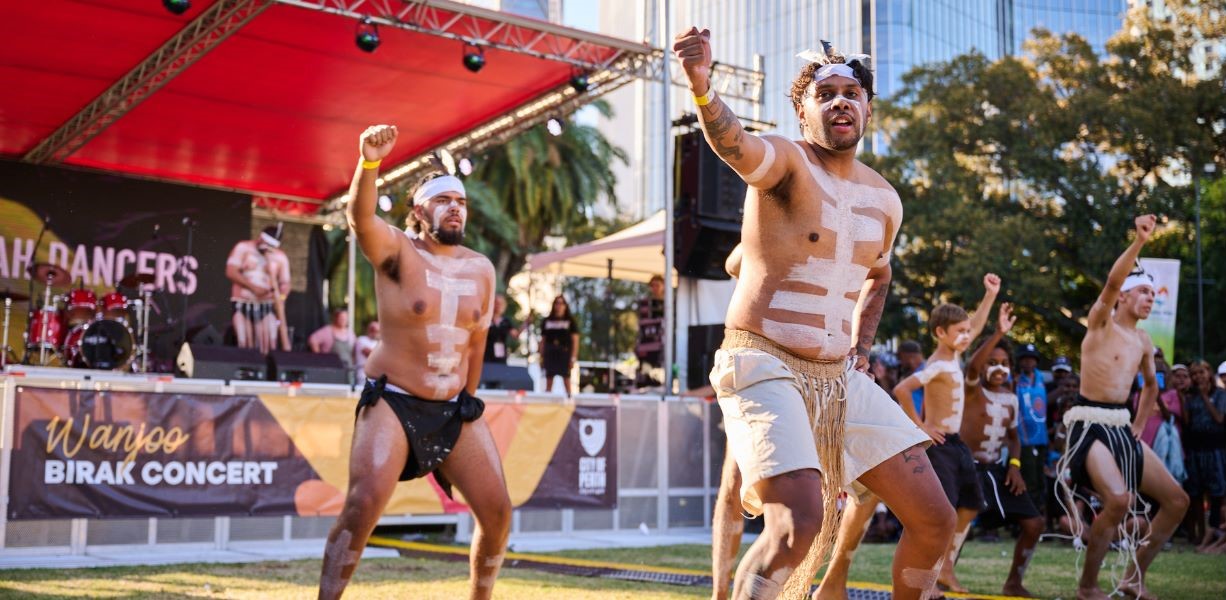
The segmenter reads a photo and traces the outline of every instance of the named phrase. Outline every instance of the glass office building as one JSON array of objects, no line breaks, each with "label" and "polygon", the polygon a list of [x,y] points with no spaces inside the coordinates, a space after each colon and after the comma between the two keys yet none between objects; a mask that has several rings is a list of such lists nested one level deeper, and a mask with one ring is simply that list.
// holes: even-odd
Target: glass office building
[{"label": "glass office building", "polygon": [[1023,52],[1023,43],[1033,29],[1041,27],[1056,33],[1078,32],[1100,53],[1108,39],[1119,30],[1128,7],[1127,0],[682,0],[673,2],[675,30],[690,23],[711,28],[715,59],[751,68],[758,53],[767,76],[761,118],[779,124],[784,132],[792,131],[796,121],[788,95],[791,79],[803,64],[794,55],[805,49],[819,47],[819,39],[826,39],[845,52],[864,52],[874,56],[877,94],[888,97],[899,89],[902,75],[916,65],[944,60],[975,50],[991,59]]}]

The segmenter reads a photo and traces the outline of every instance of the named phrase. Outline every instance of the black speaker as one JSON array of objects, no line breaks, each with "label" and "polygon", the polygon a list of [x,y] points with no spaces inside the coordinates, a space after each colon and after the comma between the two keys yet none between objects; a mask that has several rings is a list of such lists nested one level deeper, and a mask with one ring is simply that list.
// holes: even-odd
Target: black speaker
[{"label": "black speaker", "polygon": [[328,353],[293,352],[273,351],[267,355],[268,378],[273,381],[311,383],[350,384],[352,370],[346,367],[338,355]]},{"label": "black speaker", "polygon": [[205,345],[192,342],[181,345],[175,366],[175,373],[180,377],[232,380],[265,380],[267,375],[265,357],[255,350],[232,347]]},{"label": "black speaker", "polygon": [[481,376],[480,387],[486,389],[521,390],[530,391],[534,389],[534,383],[526,367],[514,366],[504,364],[485,362],[483,366]]},{"label": "black speaker", "polygon": [[688,331],[687,364],[687,389],[694,389],[709,384],[709,374],[714,365],[714,357],[723,341],[724,331],[724,324],[698,325],[690,326]]},{"label": "black speaker", "polygon": [[675,137],[677,173],[675,195],[677,199],[692,199],[692,213],[701,219],[713,219],[739,223],[742,219],[744,202],[747,186],[737,173],[722,160],[709,146],[699,129]]},{"label": "black speaker", "polygon": [[741,222],[746,186],[736,173],[714,154],[699,131],[676,136],[676,154],[677,176],[675,181],[674,266],[683,275],[706,279],[729,279],[723,265],[727,257],[740,240]]}]

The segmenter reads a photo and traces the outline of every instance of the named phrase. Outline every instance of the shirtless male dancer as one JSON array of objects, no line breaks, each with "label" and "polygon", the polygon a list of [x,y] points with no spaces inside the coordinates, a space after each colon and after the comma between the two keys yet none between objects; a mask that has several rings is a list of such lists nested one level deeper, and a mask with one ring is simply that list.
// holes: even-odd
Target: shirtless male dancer
[{"label": "shirtless male dancer", "polygon": [[277,331],[279,327],[275,310],[276,294],[280,293],[282,302],[288,293],[290,282],[290,270],[288,258],[280,248],[283,227],[282,223],[266,226],[253,240],[242,240],[233,247],[226,263],[226,276],[232,281],[231,300],[233,309],[232,322],[238,347],[256,349],[265,354],[277,347]]},{"label": "shirtless male dancer", "polygon": [[[1010,382],[1012,364],[1008,344],[1004,337],[1011,329],[1015,321],[1010,303],[1003,303],[999,311],[997,328],[977,349],[966,366],[966,402],[960,433],[962,439],[972,452],[977,468],[986,507],[979,515],[981,525],[994,527],[1007,523],[1018,524],[1021,532],[1015,545],[1013,560],[1001,593],[1007,596],[1033,597],[1022,582],[1044,527],[1044,520],[1029,494],[1021,470],[1021,442],[1018,429],[1019,415],[1018,397]],[[1008,451],[1007,466],[1003,461],[1002,448]]]},{"label": "shirtless male dancer", "polygon": [[[926,450],[949,502],[957,510],[957,525],[950,548],[939,577],[939,584],[955,592],[967,591],[957,580],[953,567],[972,522],[983,507],[982,491],[971,451],[960,437],[965,401],[965,387],[960,355],[982,331],[999,290],[1000,278],[989,272],[984,277],[985,294],[972,317],[960,306],[944,303],[932,310],[928,325],[938,345],[923,369],[905,378],[894,387],[894,395],[904,411],[936,442]],[[921,386],[924,390],[924,415],[918,415],[911,400],[913,391]]]},{"label": "shirtless male dancer", "polygon": [[[1189,498],[1153,451],[1138,439],[1153,409],[1158,394],[1152,341],[1146,331],[1136,328],[1137,322],[1150,316],[1155,295],[1152,277],[1139,269],[1133,270],[1140,251],[1154,231],[1156,220],[1152,214],[1135,218],[1136,238],[1114,263],[1102,291],[1088,314],[1087,331],[1081,347],[1082,375],[1078,400],[1064,414],[1063,421],[1067,428],[1067,448],[1057,466],[1057,473],[1070,473],[1073,484],[1091,488],[1104,505],[1091,526],[1077,597],[1084,599],[1105,599],[1109,597],[1099,586],[1099,572],[1114,532],[1119,528],[1122,535],[1121,547],[1128,563],[1118,590],[1131,597],[1152,598],[1144,585],[1145,572],[1182,519],[1189,504]],[[1158,502],[1158,511],[1151,522],[1147,537],[1139,539],[1132,527],[1123,527],[1131,513],[1144,517],[1138,492]],[[1139,369],[1144,381],[1135,419],[1129,419],[1128,401],[1131,385]],[[1061,476],[1058,497],[1068,512],[1074,505],[1071,490]],[[1081,520],[1069,518],[1075,529]]]},{"label": "shirtless male dancer", "polygon": [[467,217],[467,202],[462,181],[447,174],[423,181],[414,191],[410,230],[401,231],[375,216],[378,163],[392,151],[398,132],[394,126],[379,125],[368,128],[360,137],[360,158],[351,187],[347,218],[362,251],[376,269],[376,295],[383,340],[370,354],[365,367],[367,381],[358,404],[349,469],[349,487],[343,508],[328,538],[320,582],[319,598],[338,598],[351,578],[366,542],[398,482],[434,473],[436,480],[449,496],[452,484],[461,491],[477,522],[470,554],[470,598],[490,598],[506,547],[512,510],[498,452],[486,421],[480,418],[485,405],[473,395],[479,383],[495,291],[494,268],[486,257],[461,245]]},{"label": "shirtless male dancer", "polygon": [[[774,599],[787,587],[789,597],[807,597],[812,578],[837,529],[836,496],[855,481],[899,508],[906,531],[898,546],[893,569],[895,598],[917,598],[933,589],[941,556],[950,538],[954,518],[923,451],[927,438],[862,371],[881,314],[890,278],[889,259],[903,211],[898,196],[882,177],[854,158],[870,115],[871,73],[861,59],[844,65],[845,58],[827,48],[799,73],[791,93],[803,134],[802,140],[748,134],[711,87],[710,33],[693,27],[677,36],[673,48],[686,74],[709,145],[748,185],[742,233],[742,266],[726,319],[727,331],[710,377],[724,416],[729,446],[742,477],[741,503],[750,514],[764,514],[765,528],[738,566],[733,597]],[[853,322],[859,334],[853,347]]]},{"label": "shirtless male dancer", "polygon": [[[739,496],[741,477],[732,453],[725,450],[719,488],[713,514],[712,564],[713,600],[725,600],[728,596],[732,565],[739,550],[744,527]],[[849,497],[841,512],[840,526],[828,566],[815,596],[815,600],[847,598],[846,583],[851,562],[881,501],[870,492],[865,491],[860,497]],[[725,270],[734,278],[739,277],[742,248],[739,243],[726,259]]]}]

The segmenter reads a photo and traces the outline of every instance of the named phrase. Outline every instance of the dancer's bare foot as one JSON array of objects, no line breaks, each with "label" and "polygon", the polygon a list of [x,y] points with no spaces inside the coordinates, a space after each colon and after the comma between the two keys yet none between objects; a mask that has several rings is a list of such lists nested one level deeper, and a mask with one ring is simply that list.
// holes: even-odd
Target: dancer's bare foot
[{"label": "dancer's bare foot", "polygon": [[1029,592],[1021,583],[1006,582],[1002,590],[1002,595],[1006,596],[1023,597],[1036,597],[1033,593]]},{"label": "dancer's bare foot", "polygon": [[1095,585],[1094,587],[1090,588],[1079,587],[1076,594],[1077,600],[1110,600],[1110,597]]},{"label": "dancer's bare foot", "polygon": [[1141,581],[1133,579],[1120,584],[1120,593],[1126,597],[1138,600],[1157,600],[1157,596],[1150,593]]}]

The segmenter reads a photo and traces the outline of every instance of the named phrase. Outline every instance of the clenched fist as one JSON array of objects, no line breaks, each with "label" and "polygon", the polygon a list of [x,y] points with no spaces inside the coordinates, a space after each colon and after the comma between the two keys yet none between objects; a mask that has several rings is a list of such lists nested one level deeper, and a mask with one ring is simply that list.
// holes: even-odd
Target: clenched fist
[{"label": "clenched fist", "polygon": [[1156,227],[1156,217],[1151,214],[1141,215],[1135,218],[1135,225],[1137,233],[1137,239],[1142,243],[1147,242]]},{"label": "clenched fist", "polygon": [[674,41],[673,50],[687,76],[692,91],[697,95],[706,94],[710,85],[710,76],[713,62],[710,43],[710,31],[706,29],[699,31],[695,26],[677,35]]},{"label": "clenched fist", "polygon": [[376,125],[367,128],[360,136],[360,152],[363,158],[368,161],[378,161],[388,156],[393,148],[398,135],[397,127],[390,125]]},{"label": "clenched fist", "polygon": [[985,290],[993,294],[997,294],[999,292],[1001,281],[997,275],[993,273],[986,273],[983,279]]}]

